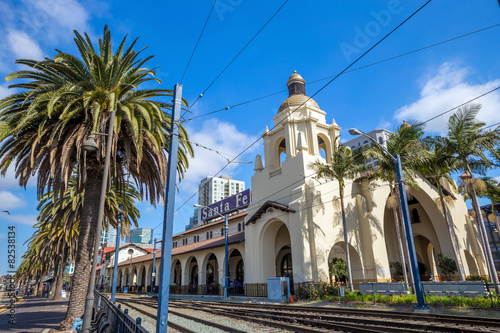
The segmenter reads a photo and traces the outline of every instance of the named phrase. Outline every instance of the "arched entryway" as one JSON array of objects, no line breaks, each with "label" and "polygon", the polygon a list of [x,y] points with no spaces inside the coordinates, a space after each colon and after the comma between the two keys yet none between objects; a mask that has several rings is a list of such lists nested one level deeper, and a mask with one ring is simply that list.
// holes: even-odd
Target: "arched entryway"
[{"label": "arched entryway", "polygon": [[[360,256],[356,250],[352,245],[349,245],[349,251],[351,266],[352,278],[354,284],[365,279],[364,271]],[[345,263],[347,262],[346,257],[345,242],[338,242],[331,248],[328,259],[329,265],[335,262],[335,258],[342,259]],[[335,277],[332,275],[332,281],[335,281]],[[343,278],[341,279],[337,276],[336,280],[343,280]],[[336,282],[342,282],[338,281]]]},{"label": "arched entryway", "polygon": [[244,265],[242,256],[239,250],[235,249],[230,251],[229,262],[229,267],[230,285],[229,294],[244,294]]},{"label": "arched entryway", "polygon": [[464,253],[468,268],[469,272],[469,275],[480,275],[478,267],[474,258],[470,253],[469,251],[465,250],[464,249]]},{"label": "arched entryway", "polygon": [[289,277],[290,281],[290,286],[292,294],[294,294],[294,289],[293,270],[294,272],[290,235],[287,226],[280,220],[274,220],[269,222],[263,229],[260,239],[260,243],[263,255],[262,258],[262,264],[263,280],[265,280],[269,277]]},{"label": "arched entryway", "polygon": [[219,294],[219,266],[217,258],[214,253],[210,253],[207,257],[205,267],[205,281],[206,281],[204,290],[206,294]]}]

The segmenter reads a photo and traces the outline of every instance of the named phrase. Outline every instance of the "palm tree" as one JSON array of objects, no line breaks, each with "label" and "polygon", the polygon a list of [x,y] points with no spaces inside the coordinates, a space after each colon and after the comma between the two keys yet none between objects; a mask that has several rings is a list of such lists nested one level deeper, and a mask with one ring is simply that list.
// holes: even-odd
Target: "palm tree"
[{"label": "palm tree", "polygon": [[481,104],[470,104],[459,108],[455,114],[451,116],[448,122],[448,127],[447,136],[443,139],[446,145],[446,149],[453,154],[459,169],[463,173],[461,177],[464,186],[472,200],[484,251],[489,269],[490,277],[495,285],[496,292],[500,295],[500,287],[491,252],[488,241],[483,219],[477,197],[477,191],[474,184],[483,183],[474,181],[472,177],[472,173],[484,174],[487,168],[492,166],[486,154],[488,152],[495,154],[495,148],[500,141],[500,132],[498,128],[494,130],[488,131],[482,128],[487,124],[476,119],[478,113],[481,108]]},{"label": "palm tree", "polygon": [[[48,252],[49,258],[55,258],[54,276],[56,277],[55,288],[53,295],[55,300],[60,299],[60,292],[62,289],[64,272],[67,262],[73,262],[76,255],[79,232],[80,217],[82,214],[84,193],[77,191],[76,175],[74,174],[70,179],[67,189],[62,197],[57,197],[53,191],[48,191],[41,199],[37,209],[41,212],[36,220],[40,221],[34,226],[37,229],[31,239],[41,239],[44,251]],[[122,223],[127,226],[133,222],[138,227],[139,210],[134,206],[134,202],[140,200],[140,196],[134,187],[130,182],[126,181],[121,188],[118,187],[119,183],[112,179],[110,190],[107,194],[105,203],[105,211],[106,221],[114,227],[116,227],[111,217],[118,215],[120,204],[126,213],[123,218]]]},{"label": "palm tree", "polygon": [[[142,198],[148,199],[154,206],[162,197],[162,189],[166,183],[167,163],[165,152],[168,148],[171,118],[168,111],[172,104],[162,100],[172,97],[172,90],[148,88],[155,83],[160,83],[153,70],[145,68],[146,63],[153,57],[139,58],[142,51],[134,51],[137,38],[125,49],[126,37],[113,53],[110,31],[105,26],[103,39],[99,39],[99,50],[95,50],[88,35],[83,36],[75,31],[75,42],[79,52],[79,57],[59,51],[54,58],[37,61],[22,59],[15,62],[30,68],[7,75],[7,80],[23,80],[9,87],[22,89],[0,101],[0,170],[4,174],[13,161],[20,185],[25,186],[32,175],[37,175],[38,196],[41,197],[46,186],[58,193],[63,193],[74,169],[78,165],[78,191],[85,191],[81,218],[73,288],[65,321],[60,328],[67,329],[76,317],[80,317],[83,313],[90,273],[91,259],[97,220],[101,182],[103,175],[102,165],[105,154],[105,137],[97,137],[98,153],[87,153],[80,147],[92,132],[105,133],[112,110],[117,111],[111,153],[110,173],[118,183],[123,183],[126,173],[131,176]],[[181,179],[188,166],[188,156],[194,156],[185,128],[180,128],[181,143],[177,165],[178,174]]]},{"label": "palm tree", "polygon": [[[385,143],[387,151],[382,147],[378,145],[373,145],[363,152],[366,158],[378,159],[378,165],[375,171],[376,177],[390,184],[390,195],[386,204],[388,208],[393,210],[394,217],[405,282],[408,288],[407,267],[405,257],[405,253],[399,225],[402,225],[406,245],[407,243],[404,223],[400,223],[402,215],[400,198],[397,183],[397,174],[395,165],[392,156],[398,155],[400,156],[402,168],[407,190],[409,192],[410,188],[416,189],[420,188],[414,178],[414,170],[416,170],[428,161],[430,153],[421,141],[424,134],[423,126],[414,122],[410,123],[404,122],[389,138]],[[406,260],[409,254],[406,251]],[[407,266],[410,270],[412,266]]]},{"label": "palm tree", "polygon": [[[433,137],[426,137],[423,141],[427,143],[431,153],[429,160],[425,165],[418,169],[419,173],[431,181],[436,187],[438,192],[441,209],[447,227],[458,269],[461,281],[465,280],[462,266],[456,244],[453,229],[453,223],[450,222],[445,201],[445,197],[442,185],[440,181],[445,181],[454,187],[456,187],[454,182],[451,177],[450,172],[457,170],[456,162],[453,155],[447,150],[443,140],[440,140]],[[450,195],[445,196],[451,199]]]},{"label": "palm tree", "polygon": [[496,223],[497,230],[500,230],[500,226],[498,217],[497,217],[495,208],[495,204],[500,202],[500,183],[494,179],[490,177],[480,177],[485,184],[486,190],[481,193],[478,193],[480,197],[486,197],[490,199],[491,203],[491,209],[492,213],[488,217],[489,221]]},{"label": "palm tree", "polygon": [[342,220],[346,257],[349,286],[350,290],[353,291],[353,280],[351,266],[346,218],[345,214],[344,195],[345,183],[346,179],[351,179],[355,177],[364,165],[363,164],[362,154],[353,154],[349,148],[339,145],[340,137],[336,137],[334,141],[334,146],[336,147],[332,156],[332,160],[331,164],[323,164],[323,161],[318,160],[311,164],[310,168],[314,169],[318,177],[328,177],[336,179],[339,184],[339,193],[341,206]]}]

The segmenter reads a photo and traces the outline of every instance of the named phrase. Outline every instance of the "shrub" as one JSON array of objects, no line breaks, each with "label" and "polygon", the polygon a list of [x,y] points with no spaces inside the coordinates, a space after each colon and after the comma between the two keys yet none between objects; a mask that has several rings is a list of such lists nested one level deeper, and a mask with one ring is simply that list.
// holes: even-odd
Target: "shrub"
[{"label": "shrub", "polygon": [[466,281],[479,281],[488,282],[487,278],[484,277],[479,275],[470,275],[465,278]]}]

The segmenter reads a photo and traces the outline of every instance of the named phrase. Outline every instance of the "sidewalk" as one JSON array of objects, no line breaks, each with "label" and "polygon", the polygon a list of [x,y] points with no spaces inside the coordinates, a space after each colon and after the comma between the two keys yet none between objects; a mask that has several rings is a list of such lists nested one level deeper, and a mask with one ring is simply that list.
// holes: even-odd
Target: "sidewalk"
[{"label": "sidewalk", "polygon": [[52,301],[45,298],[32,297],[28,299],[20,299],[20,303],[16,304],[15,313],[15,325],[9,323],[9,311],[4,309],[0,310],[0,332],[25,333],[41,333],[46,330],[58,328],[59,323],[64,319],[66,313],[68,301]]}]

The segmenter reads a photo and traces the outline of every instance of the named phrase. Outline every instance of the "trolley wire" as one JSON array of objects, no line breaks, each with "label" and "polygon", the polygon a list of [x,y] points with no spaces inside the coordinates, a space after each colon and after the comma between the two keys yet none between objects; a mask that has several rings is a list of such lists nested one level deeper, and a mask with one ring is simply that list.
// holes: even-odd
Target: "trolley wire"
[{"label": "trolley wire", "polygon": [[229,67],[241,54],[250,44],[260,33],[271,21],[281,10],[288,2],[290,0],[287,0],[283,2],[283,3],[278,9],[257,32],[245,45],[232,59],[223,69],[212,81],[190,106],[187,111],[183,114],[181,118],[185,117],[184,116],[197,102],[219,78]]},{"label": "trolley wire", "polygon": [[[341,75],[345,72],[372,50],[376,47],[382,42],[408,21],[419,12],[433,0],[429,0],[420,7],[403,21],[394,28],[356,59],[324,85],[300,105],[293,110],[289,114],[274,125],[271,130],[272,130],[288,119],[290,115],[298,110],[316,95],[323,90]],[[262,139],[259,137],[237,155],[234,159],[230,161],[218,171],[215,175],[216,176],[229,166],[229,164],[235,160],[242,155],[258,142]],[[186,200],[176,209],[174,213],[177,212],[199,192],[199,190]]]},{"label": "trolley wire", "polygon": [[[434,47],[453,41],[488,30],[494,28],[499,27],[500,24],[496,24],[478,30],[455,37],[436,43],[426,46],[410,51],[391,57],[375,62],[362,66],[351,69],[344,72],[346,74],[373,66],[393,60],[415,53]],[[232,105],[228,106],[203,114],[189,118],[182,122],[186,122],[203,117],[223,111],[231,109],[253,102],[273,96],[282,93],[289,91],[285,89],[276,92],[242,102]],[[332,75],[323,78],[311,81],[307,84],[312,84],[320,82],[331,78],[336,75]]]},{"label": "trolley wire", "polygon": [[181,78],[179,84],[182,84],[182,82],[188,69],[195,52],[203,34],[208,22],[210,17],[212,13],[217,0],[214,0],[214,1],[207,17],[204,24],[197,41],[192,52],[185,69]]}]

